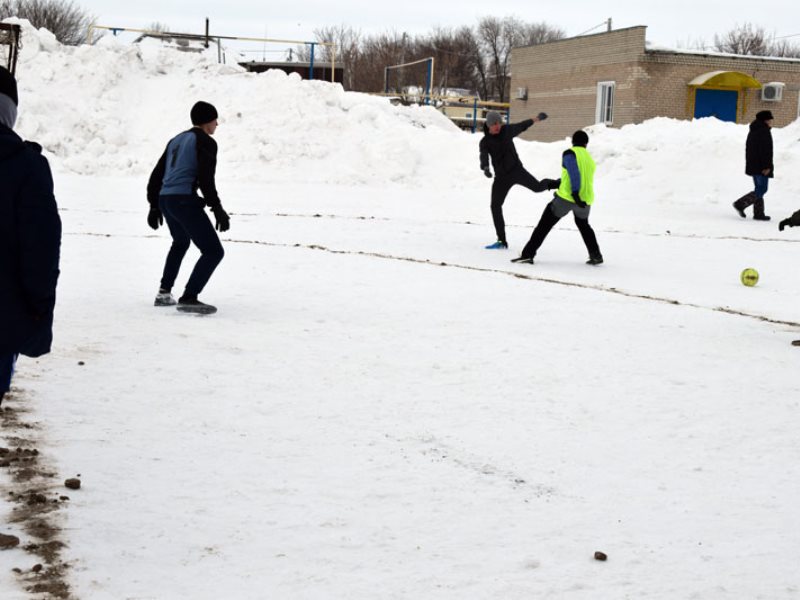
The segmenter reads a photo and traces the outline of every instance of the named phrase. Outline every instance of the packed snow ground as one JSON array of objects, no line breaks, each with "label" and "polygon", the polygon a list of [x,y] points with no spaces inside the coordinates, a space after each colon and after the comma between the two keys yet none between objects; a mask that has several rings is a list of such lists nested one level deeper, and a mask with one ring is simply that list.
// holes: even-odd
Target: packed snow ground
[{"label": "packed snow ground", "polygon": [[[53,353],[39,360],[20,359],[14,402],[29,406],[45,429],[44,454],[65,478],[80,472],[84,485],[62,512],[73,595],[90,599],[462,598],[796,598],[800,593],[796,500],[800,493],[796,363],[799,232],[738,218],[729,204],[750,187],[742,171],[745,126],[653,120],[641,126],[593,130],[589,148],[598,161],[598,201],[591,217],[607,264],[588,268],[579,234],[568,217],[551,233],[533,265],[511,265],[549,198],[515,188],[505,204],[512,250],[493,253],[482,248],[494,239],[488,209],[489,183],[477,168],[477,138],[454,130],[433,111],[398,109],[376,99],[281,75],[247,76],[197,67],[199,58],[169,58],[155,48],[141,54],[109,43],[100,48],[46,50],[22,59],[20,132],[44,143],[53,164],[65,231]],[[202,297],[221,308],[213,317],[195,318],[151,306],[169,241],[166,231],[146,228],[146,176],[170,135],[184,127],[186,109],[200,96],[221,106],[219,189],[233,222],[223,239],[227,255]],[[767,199],[768,212],[781,219],[797,208],[798,124],[775,130],[777,176]],[[525,165],[538,176],[557,176],[562,144],[517,143]],[[27,598],[9,568],[28,566],[22,549],[2,553],[1,597]],[[737,281],[743,267],[757,267],[762,282],[748,289]],[[68,108],[51,89],[72,85]],[[608,553],[607,563],[592,560],[596,549]],[[183,283],[196,254],[184,262]]]}]

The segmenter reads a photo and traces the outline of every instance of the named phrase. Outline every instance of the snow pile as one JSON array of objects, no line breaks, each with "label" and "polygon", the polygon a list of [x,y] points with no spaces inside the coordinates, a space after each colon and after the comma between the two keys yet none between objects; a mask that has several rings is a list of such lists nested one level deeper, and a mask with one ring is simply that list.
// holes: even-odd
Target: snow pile
[{"label": "snow pile", "polygon": [[[27,21],[17,20],[24,29],[18,72],[22,102],[18,129],[23,135],[42,144],[51,155],[56,168],[79,174],[147,176],[169,138],[189,126],[188,109],[198,98],[212,102],[219,109],[220,180],[333,183],[351,185],[396,183],[437,188],[441,194],[471,189],[486,183],[478,167],[478,137],[459,131],[448,119],[430,107],[394,107],[383,98],[345,91],[340,86],[321,81],[305,81],[277,70],[254,75],[237,66],[218,64],[216,48],[200,54],[179,52],[152,39],[136,45],[122,44],[109,35],[94,46],[69,47],[60,45],[48,31],[34,29]],[[590,127],[590,148],[598,163],[598,191],[610,200],[623,195],[680,205],[734,200],[751,185],[743,173],[746,126],[706,119],[691,121],[657,118],[640,125],[610,128],[600,125]],[[559,177],[561,153],[569,142],[543,143],[517,141],[517,147],[525,165],[538,177]],[[789,172],[785,165],[800,161],[800,126],[796,123],[774,131],[778,177]],[[800,187],[786,178],[781,183],[786,194],[799,195]],[[513,120],[522,120],[530,115],[512,114]]]},{"label": "snow pile", "polygon": [[[255,76],[216,63],[215,54],[187,55],[152,44],[122,47],[109,38],[95,47],[63,48],[49,34],[26,27],[20,73],[22,135],[43,142],[56,168],[56,191],[64,227],[53,352],[39,361],[21,357],[11,396],[5,399],[0,446],[12,448],[33,435],[48,476],[27,480],[28,463],[0,468],[0,512],[11,516],[38,483],[55,500],[64,492],[59,482],[80,473],[84,484],[42,520],[7,518],[1,532],[21,538],[20,547],[2,551],[0,598],[31,598],[23,589],[39,582],[29,550],[63,543],[64,576],[75,598],[309,599],[620,598],[797,599],[797,498],[800,493],[800,446],[796,440],[798,322],[797,229],[778,232],[776,222],[796,207],[799,123],[775,131],[777,177],[767,199],[772,223],[739,219],[729,204],[751,186],[743,172],[746,125],[662,119],[620,129],[592,126],[590,148],[597,161],[597,204],[591,214],[606,264],[591,268],[571,217],[556,225],[532,265],[511,265],[550,196],[516,187],[505,204],[510,251],[484,251],[495,236],[487,204],[492,183],[477,170],[477,136],[460,133],[431,109],[402,109],[371,97],[275,73]],[[197,319],[151,305],[171,238],[165,228],[147,229],[143,179],[198,97],[220,107],[220,187],[233,227],[222,235],[226,256],[201,296],[221,308],[214,317]],[[557,176],[565,141],[549,144],[516,142],[524,162],[536,176]],[[746,289],[737,279],[744,266],[760,270],[759,286]],[[174,291],[180,292],[197,253],[191,249]],[[757,368],[739,376],[743,355]],[[609,553],[607,563],[592,560],[596,549]],[[38,532],[57,536],[43,545]]]},{"label": "snow pile", "polygon": [[188,110],[198,98],[215,103],[221,116],[217,138],[221,149],[220,164],[239,178],[301,179],[326,182],[355,183],[423,179],[431,174],[430,156],[445,152],[454,139],[464,137],[450,121],[432,108],[396,107],[380,97],[344,92],[341,86],[319,81],[308,81],[277,71],[254,75],[237,66],[217,64],[216,49],[200,54],[178,52],[153,40],[135,45],[123,45],[108,36],[94,46],[71,47],[60,45],[48,31],[34,29],[26,20],[14,20],[24,27],[18,74],[22,102],[18,130],[54,155],[56,166],[80,174],[147,174],[170,137],[189,126]]}]

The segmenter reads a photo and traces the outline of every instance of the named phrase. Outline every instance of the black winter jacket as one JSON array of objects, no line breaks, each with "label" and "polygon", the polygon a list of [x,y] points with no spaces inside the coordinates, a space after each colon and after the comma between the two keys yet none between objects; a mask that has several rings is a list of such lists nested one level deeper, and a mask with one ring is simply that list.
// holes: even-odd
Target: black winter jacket
[{"label": "black winter jacket", "polygon": [[750,124],[750,128],[746,142],[746,174],[752,176],[763,175],[763,169],[770,169],[769,177],[774,177],[773,150],[773,144],[771,132],[769,126],[761,120],[755,120]]},{"label": "black winter jacket", "polygon": [[502,126],[497,135],[492,135],[488,132],[488,128],[484,126],[484,136],[479,143],[480,159],[480,166],[483,171],[488,167],[490,156],[496,177],[502,177],[511,173],[522,165],[514,145],[513,138],[519,135],[534,124],[532,118],[521,122]]},{"label": "black winter jacket", "polygon": [[61,234],[61,223],[53,191],[53,180],[47,160],[41,154],[41,147],[31,142],[25,142],[9,128],[0,124],[0,353],[20,353],[34,358],[50,351],[52,340],[52,327],[58,277]]}]

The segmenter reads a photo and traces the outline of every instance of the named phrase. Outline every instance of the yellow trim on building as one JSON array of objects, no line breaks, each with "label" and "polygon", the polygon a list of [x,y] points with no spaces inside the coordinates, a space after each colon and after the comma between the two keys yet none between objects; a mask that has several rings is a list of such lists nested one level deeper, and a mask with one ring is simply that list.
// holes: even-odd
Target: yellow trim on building
[{"label": "yellow trim on building", "polygon": [[763,87],[758,80],[744,73],[733,71],[712,71],[696,77],[688,83],[687,108],[687,116],[694,119],[696,99],[696,90],[702,89],[737,91],[737,113],[740,119],[744,117],[747,106],[747,89],[759,89]]},{"label": "yellow trim on building", "polygon": [[739,90],[749,88],[761,89],[762,85],[758,80],[744,73],[733,71],[714,71],[695,77],[688,85],[691,87],[702,87],[708,89],[732,89]]}]

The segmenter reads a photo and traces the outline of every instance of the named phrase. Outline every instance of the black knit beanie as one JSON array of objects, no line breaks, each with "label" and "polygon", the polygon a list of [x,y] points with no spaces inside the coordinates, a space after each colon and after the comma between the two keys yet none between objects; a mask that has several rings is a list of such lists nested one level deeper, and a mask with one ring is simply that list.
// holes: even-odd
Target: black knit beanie
[{"label": "black knit beanie", "polygon": [[218,118],[218,114],[216,108],[209,103],[202,101],[198,101],[192,108],[190,114],[192,125],[202,125],[211,122]]},{"label": "black knit beanie", "polygon": [[15,105],[18,105],[17,83],[13,75],[4,67],[0,66],[0,94],[3,94],[7,96],[13,101]]},{"label": "black knit beanie", "polygon": [[572,146],[586,147],[589,141],[589,137],[587,133],[582,130],[578,130],[573,134],[572,139]]},{"label": "black knit beanie", "polygon": [[762,121],[772,120],[773,118],[772,112],[768,110],[764,110],[759,112],[756,114],[756,119]]}]

